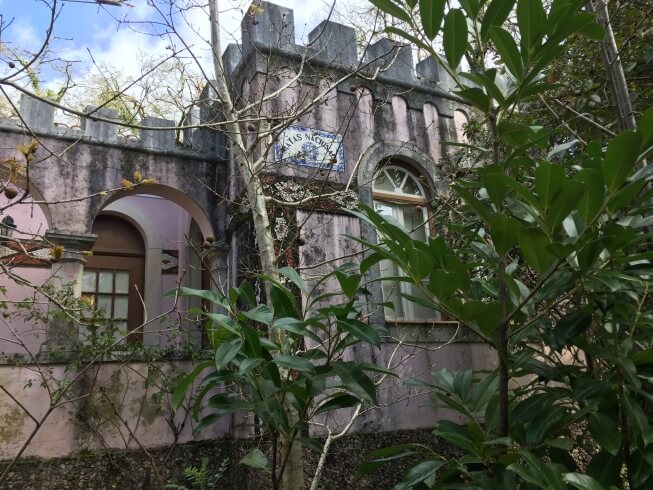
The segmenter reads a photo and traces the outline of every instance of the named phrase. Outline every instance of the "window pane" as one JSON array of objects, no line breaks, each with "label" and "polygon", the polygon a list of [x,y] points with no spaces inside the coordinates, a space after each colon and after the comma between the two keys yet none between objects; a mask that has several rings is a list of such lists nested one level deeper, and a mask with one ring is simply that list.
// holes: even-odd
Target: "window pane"
[{"label": "window pane", "polygon": [[112,310],[111,308],[112,304],[112,295],[99,295],[97,301],[97,309],[104,312],[105,318],[111,318],[111,314]]},{"label": "window pane", "polygon": [[390,192],[394,192],[394,187],[390,181],[387,177],[384,172],[380,172],[376,178],[373,186],[375,190]]},{"label": "window pane", "polygon": [[[412,309],[412,318],[419,320],[432,320],[437,319],[439,315],[433,310],[415,302],[411,302],[410,306]],[[414,285],[409,285],[410,294],[417,297],[427,299],[418,287]],[[408,301],[406,298],[404,301]]]},{"label": "window pane", "polygon": [[96,271],[91,270],[86,272],[86,269],[83,273],[82,284],[82,291],[87,292],[95,292],[96,284]]},{"label": "window pane", "polygon": [[116,296],[114,299],[114,304],[113,319],[126,319],[128,311],[128,296]]},{"label": "window pane", "polygon": [[426,241],[427,236],[426,232],[425,217],[425,208],[422,206],[416,205],[418,206],[407,206],[403,208],[403,220],[406,231],[409,231],[412,238],[422,241]]},{"label": "window pane", "polygon": [[384,203],[376,202],[375,203],[375,211],[382,215],[386,217],[393,217],[394,215],[392,206]]},{"label": "window pane", "polygon": [[[403,318],[405,314],[400,295],[400,282],[391,280],[389,281],[382,281],[383,302],[391,302],[394,306],[394,310],[390,308],[385,307],[385,316],[388,318]],[[388,260],[382,260],[380,263],[380,273],[381,277],[397,277],[399,273],[397,266]]]},{"label": "window pane", "polygon": [[98,288],[99,292],[105,293],[109,293],[113,292],[113,271],[99,271],[99,281]]},{"label": "window pane", "polygon": [[423,196],[422,192],[416,180],[410,176],[406,180],[402,189],[401,189],[403,193],[412,195],[417,196]]},{"label": "window pane", "polygon": [[392,180],[396,188],[401,188],[402,183],[406,174],[405,172],[397,168],[387,168],[386,171]]},{"label": "window pane", "polygon": [[115,294],[129,294],[129,272],[125,271],[117,271],[115,274]]}]

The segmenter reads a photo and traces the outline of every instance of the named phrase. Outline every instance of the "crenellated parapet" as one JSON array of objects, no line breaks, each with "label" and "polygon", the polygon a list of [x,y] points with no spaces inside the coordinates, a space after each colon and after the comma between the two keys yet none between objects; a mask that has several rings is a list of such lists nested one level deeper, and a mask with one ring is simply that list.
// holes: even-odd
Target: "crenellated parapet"
[{"label": "crenellated parapet", "polygon": [[327,20],[323,21],[308,34],[308,43],[304,45],[295,43],[294,14],[292,9],[263,1],[256,7],[252,6],[241,22],[242,44],[229,44],[223,55],[223,62],[227,76],[237,78],[246,67],[256,66],[259,71],[266,71],[265,62],[252,61],[252,57],[274,55],[279,57],[306,61],[308,65],[321,67],[337,71],[359,72],[366,77],[373,77],[381,84],[398,86],[406,90],[414,90],[450,100],[458,100],[450,93],[453,86],[451,78],[436,60],[429,58],[415,64],[410,46],[385,38],[381,39],[367,47],[362,55],[358,53],[355,30],[351,27]]},{"label": "crenellated parapet", "polygon": [[120,122],[117,111],[104,107],[86,106],[82,112],[78,126],[69,127],[55,122],[56,106],[45,100],[22,94],[19,107],[19,119],[0,122],[4,129],[23,130],[27,129],[39,136],[63,138],[157,153],[171,153],[208,158],[224,158],[225,148],[224,134],[213,125],[220,119],[215,112],[214,98],[210,97],[210,85],[207,85],[200,100],[207,101],[191,109],[181,123],[183,137],[181,144],[177,137],[178,125],[172,120],[148,116],[133,122],[133,127],[138,128],[138,135],[123,132],[128,128]]}]

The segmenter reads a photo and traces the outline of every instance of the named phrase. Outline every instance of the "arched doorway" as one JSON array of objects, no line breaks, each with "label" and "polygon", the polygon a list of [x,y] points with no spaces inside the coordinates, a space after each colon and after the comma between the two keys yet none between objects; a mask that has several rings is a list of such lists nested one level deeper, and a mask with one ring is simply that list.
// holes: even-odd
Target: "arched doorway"
[{"label": "arched doorway", "polygon": [[136,228],[127,221],[115,216],[107,215],[99,215],[94,222],[92,231],[97,237],[92,256],[88,257],[83,276],[82,287],[82,296],[94,305],[96,309],[102,311],[106,320],[116,330],[115,334],[118,339],[131,331],[129,341],[141,340],[142,332],[139,328],[143,322],[143,304],[145,264],[145,245],[142,237]]}]

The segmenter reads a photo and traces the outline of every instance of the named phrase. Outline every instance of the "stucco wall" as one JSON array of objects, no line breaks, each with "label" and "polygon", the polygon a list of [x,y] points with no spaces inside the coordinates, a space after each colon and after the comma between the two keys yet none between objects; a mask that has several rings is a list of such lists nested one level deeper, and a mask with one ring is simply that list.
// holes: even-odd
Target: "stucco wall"
[{"label": "stucco wall", "polygon": [[[41,365],[41,374],[33,367],[0,366],[0,382],[6,391],[0,398],[0,459],[11,459],[16,455],[35,428],[35,420],[44,422],[24,451],[23,455],[45,458],[65,456],[82,451],[99,451],[107,449],[135,449],[141,447],[162,447],[184,442],[225,437],[229,432],[228,419],[200,433],[192,434],[196,423],[190,416],[187,406],[173,414],[167,390],[181,374],[193,368],[189,362],[163,363],[108,362],[85,369],[83,363],[76,369],[72,363]],[[58,401],[57,394],[60,389],[66,389],[66,395]],[[19,405],[27,408],[33,419]],[[13,401],[6,393],[13,395]]]}]

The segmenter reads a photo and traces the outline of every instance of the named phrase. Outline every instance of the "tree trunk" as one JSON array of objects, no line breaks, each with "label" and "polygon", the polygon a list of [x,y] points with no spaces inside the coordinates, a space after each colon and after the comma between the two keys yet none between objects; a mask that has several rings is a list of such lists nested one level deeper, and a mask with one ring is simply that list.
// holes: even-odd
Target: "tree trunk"
[{"label": "tree trunk", "polygon": [[599,21],[605,30],[605,36],[601,43],[601,54],[614,103],[620,131],[636,129],[636,123],[626,79],[610,21],[610,18],[607,6],[608,0],[596,0],[590,2],[591,7],[597,15]]},{"label": "tree trunk", "polygon": [[[245,185],[254,227],[261,264],[261,273],[273,279],[278,278],[278,273],[273,239],[265,197],[260,176],[255,171],[256,156],[248,150],[241,134],[240,122],[229,90],[220,53],[221,49],[219,35],[219,17],[217,5],[217,0],[211,0],[209,4],[211,31],[212,57],[214,66],[215,78],[214,87],[222,103],[226,120],[226,132],[229,136],[234,151],[233,156]],[[288,454],[286,465],[281,469],[283,473],[282,486],[283,490],[304,490],[303,461],[301,444],[295,440],[283,440],[283,452]],[[296,422],[298,416],[292,410],[288,410],[290,422]],[[271,308],[269,292],[266,288],[267,303]]]}]

